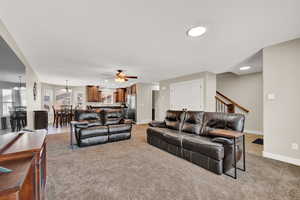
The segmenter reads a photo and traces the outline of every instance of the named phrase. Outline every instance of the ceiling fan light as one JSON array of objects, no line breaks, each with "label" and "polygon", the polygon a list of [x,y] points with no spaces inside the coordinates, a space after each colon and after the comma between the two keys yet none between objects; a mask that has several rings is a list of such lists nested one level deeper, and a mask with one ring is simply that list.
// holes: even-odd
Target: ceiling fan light
[{"label": "ceiling fan light", "polygon": [[119,82],[125,82],[125,79],[118,77],[114,79],[116,80],[114,81]]}]

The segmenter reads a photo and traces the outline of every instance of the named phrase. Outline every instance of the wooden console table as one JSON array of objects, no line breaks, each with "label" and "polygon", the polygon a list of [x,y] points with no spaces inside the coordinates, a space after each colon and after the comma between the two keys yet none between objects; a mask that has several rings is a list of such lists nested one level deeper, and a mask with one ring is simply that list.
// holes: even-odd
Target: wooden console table
[{"label": "wooden console table", "polygon": [[0,166],[1,166],[14,170],[7,174],[0,174],[0,200],[11,200],[15,199],[22,200],[43,200],[45,197],[46,173],[46,134],[44,133],[27,132],[22,134],[13,133],[0,136]]},{"label": "wooden console table", "polygon": [[[244,171],[246,171],[246,166],[245,155],[246,157],[245,148],[245,134],[241,132],[228,130],[220,129],[214,129],[210,131],[209,130],[209,135],[218,137],[222,137],[226,138],[233,139],[234,151],[234,174],[233,176],[228,174],[225,174],[235,179],[237,179],[237,169]],[[243,168],[238,168],[237,166],[236,149],[236,139],[242,137],[243,139]]]}]

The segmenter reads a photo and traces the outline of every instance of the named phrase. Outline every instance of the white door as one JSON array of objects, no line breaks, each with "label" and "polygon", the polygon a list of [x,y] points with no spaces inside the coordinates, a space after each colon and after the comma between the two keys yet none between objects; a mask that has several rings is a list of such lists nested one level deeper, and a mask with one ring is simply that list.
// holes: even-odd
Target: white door
[{"label": "white door", "polygon": [[200,111],[204,110],[204,106],[203,99],[204,101],[203,94],[203,79],[196,79],[198,80],[187,81],[176,83],[170,85],[170,109],[175,110],[180,110],[185,109],[189,110]]}]

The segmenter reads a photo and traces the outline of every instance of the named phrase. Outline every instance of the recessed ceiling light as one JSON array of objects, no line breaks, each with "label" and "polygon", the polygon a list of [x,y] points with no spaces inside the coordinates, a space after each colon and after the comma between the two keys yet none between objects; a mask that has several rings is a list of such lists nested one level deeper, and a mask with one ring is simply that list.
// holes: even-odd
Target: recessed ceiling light
[{"label": "recessed ceiling light", "polygon": [[248,70],[252,67],[250,66],[242,66],[244,67],[240,67],[241,72],[242,71]]},{"label": "recessed ceiling light", "polygon": [[198,27],[194,27],[188,30],[187,34],[189,35],[187,36],[194,37],[198,37],[202,35],[206,32],[206,28],[202,26],[196,26]]}]

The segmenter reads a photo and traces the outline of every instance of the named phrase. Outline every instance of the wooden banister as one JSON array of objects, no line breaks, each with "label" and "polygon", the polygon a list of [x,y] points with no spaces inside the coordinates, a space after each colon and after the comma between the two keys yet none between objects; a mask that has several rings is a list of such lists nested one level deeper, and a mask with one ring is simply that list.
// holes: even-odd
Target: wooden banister
[{"label": "wooden banister", "polygon": [[216,96],[215,95],[216,103],[216,112],[226,112],[224,113],[228,112],[228,107],[229,105],[224,101],[220,98]]},{"label": "wooden banister", "polygon": [[228,104],[220,98],[217,96],[215,96],[216,100],[221,102],[221,103],[226,105],[227,107]]},{"label": "wooden banister", "polygon": [[[230,102],[229,104],[225,103],[227,105],[232,104],[245,112],[248,113],[251,111],[249,110],[235,102],[235,101],[229,98],[218,91],[216,92],[217,94],[218,95]],[[219,102],[221,98],[220,98],[216,96],[216,98],[218,98]],[[224,102],[223,99],[222,102]]]}]

